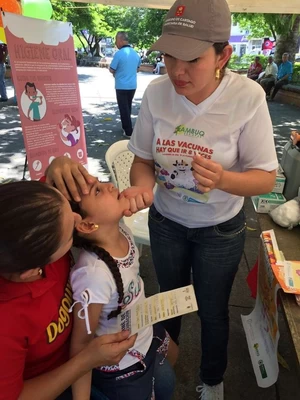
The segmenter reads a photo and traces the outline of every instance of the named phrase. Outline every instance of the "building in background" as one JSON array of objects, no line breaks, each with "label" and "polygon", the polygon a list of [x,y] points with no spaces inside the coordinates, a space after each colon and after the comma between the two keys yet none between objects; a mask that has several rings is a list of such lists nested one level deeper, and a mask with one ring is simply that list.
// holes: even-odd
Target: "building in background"
[{"label": "building in background", "polygon": [[233,53],[239,57],[243,56],[244,54],[248,54],[247,47],[248,49],[248,41],[247,37],[249,32],[245,30],[241,30],[237,23],[233,23],[231,27],[231,35],[229,41],[233,48]]},{"label": "building in background", "polygon": [[275,49],[274,42],[274,38],[254,38],[248,39],[249,31],[241,29],[237,23],[232,23],[230,40],[229,41],[233,48],[233,53],[240,57],[245,54],[250,55],[258,55],[262,54],[266,55],[273,54]]},{"label": "building in background", "polygon": [[114,39],[110,37],[106,38],[103,38],[100,42],[100,52],[106,56],[110,57],[114,57],[113,56],[116,50],[114,42]]}]

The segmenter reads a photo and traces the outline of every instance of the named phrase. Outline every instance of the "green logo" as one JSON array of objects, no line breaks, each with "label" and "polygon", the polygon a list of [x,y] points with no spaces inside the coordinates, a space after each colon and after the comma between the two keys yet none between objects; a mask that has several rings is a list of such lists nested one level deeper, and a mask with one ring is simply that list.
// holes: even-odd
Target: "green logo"
[{"label": "green logo", "polygon": [[268,375],[267,374],[264,363],[263,364],[263,360],[259,360],[258,363],[261,375],[263,379],[267,378]]},{"label": "green logo", "polygon": [[180,125],[175,128],[174,134],[178,136],[180,135],[185,136],[189,136],[193,137],[200,138],[204,137],[205,133],[204,131],[196,129],[191,128],[187,128],[187,127],[183,125]]}]

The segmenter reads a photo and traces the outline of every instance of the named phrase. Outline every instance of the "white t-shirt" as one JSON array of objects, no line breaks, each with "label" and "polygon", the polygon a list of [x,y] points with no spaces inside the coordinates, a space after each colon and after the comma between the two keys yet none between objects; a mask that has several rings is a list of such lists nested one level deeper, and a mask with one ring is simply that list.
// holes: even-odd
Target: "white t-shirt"
[{"label": "white t-shirt", "polygon": [[271,62],[273,63],[267,65],[265,71],[265,76],[270,75],[274,76],[275,79],[277,77],[278,69],[277,64],[275,62]]},{"label": "white t-shirt", "polygon": [[242,207],[244,198],[217,189],[205,194],[198,190],[191,169],[192,156],[197,153],[222,165],[224,170],[241,172],[253,169],[271,171],[277,168],[278,164],[274,143],[272,125],[263,89],[256,82],[226,70],[225,75],[217,89],[202,103],[195,105],[184,96],[178,95],[167,75],[152,81],[146,89],[137,121],[128,148],[137,156],[147,160],[154,160],[155,164],[157,188],[154,203],[158,211],[166,217],[189,228],[212,226],[226,221],[235,216]]},{"label": "white t-shirt", "polygon": [[[107,319],[110,312],[117,309],[118,305],[118,293],[114,278],[107,265],[93,253],[82,250],[76,263],[71,272],[70,277],[74,301],[82,303],[83,309],[80,315],[86,318],[87,328],[89,323],[87,310],[88,304],[104,304],[96,333],[97,337],[106,334],[115,333],[120,330],[117,324],[117,318]],[[122,278],[124,290],[124,294],[123,303],[124,309],[129,309],[138,302],[145,298],[143,281],[139,273],[139,254],[134,242],[131,232],[128,228],[123,225],[119,229],[127,239],[129,244],[129,250],[127,255],[123,258],[114,258],[118,265]],[[152,341],[153,335],[153,328],[151,326],[143,329],[139,332],[133,349],[123,357],[118,366],[106,367],[105,370],[122,370],[138,362],[137,355],[145,356],[148,351]]]}]

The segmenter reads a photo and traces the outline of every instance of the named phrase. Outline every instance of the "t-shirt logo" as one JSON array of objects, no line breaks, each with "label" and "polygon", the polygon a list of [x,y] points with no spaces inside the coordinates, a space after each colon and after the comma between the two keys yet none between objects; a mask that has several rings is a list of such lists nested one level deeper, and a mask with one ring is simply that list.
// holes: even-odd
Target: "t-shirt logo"
[{"label": "t-shirt logo", "polygon": [[51,322],[47,327],[46,332],[47,340],[49,344],[55,341],[58,336],[59,335],[64,332],[64,330],[70,325],[71,318],[69,314],[69,310],[72,304],[72,293],[70,283],[68,282],[65,288],[64,296],[61,300],[61,303],[58,312],[58,316],[57,320]]},{"label": "t-shirt logo", "polygon": [[184,136],[188,136],[193,137],[200,138],[204,137],[205,133],[204,131],[198,129],[190,128],[189,128],[184,125],[179,125],[177,126],[176,126],[174,131],[173,133],[177,136],[181,135]]},{"label": "t-shirt logo", "polygon": [[175,13],[176,16],[182,16],[184,12],[185,6],[178,6]]}]

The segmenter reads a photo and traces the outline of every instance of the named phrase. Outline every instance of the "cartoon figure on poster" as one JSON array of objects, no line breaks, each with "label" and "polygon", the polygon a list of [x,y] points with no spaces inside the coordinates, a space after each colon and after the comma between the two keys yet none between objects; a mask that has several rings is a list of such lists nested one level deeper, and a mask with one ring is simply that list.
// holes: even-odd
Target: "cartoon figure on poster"
[{"label": "cartoon figure on poster", "polygon": [[65,114],[64,119],[57,126],[58,133],[60,134],[61,139],[66,146],[72,147],[76,145],[79,141],[80,137],[80,123],[76,118],[75,116],[67,114]]},{"label": "cartoon figure on poster", "polygon": [[37,94],[37,90],[34,83],[27,82],[25,86],[25,92],[31,102],[29,106],[28,113],[28,117],[29,119],[31,114],[31,119],[34,121],[39,121],[41,118],[39,108],[43,103],[43,96],[38,96]]},{"label": "cartoon figure on poster", "polygon": [[46,112],[46,101],[44,96],[41,91],[37,89],[34,82],[26,82],[21,98],[21,107],[23,112],[27,118],[33,121],[40,121],[45,116]]}]

